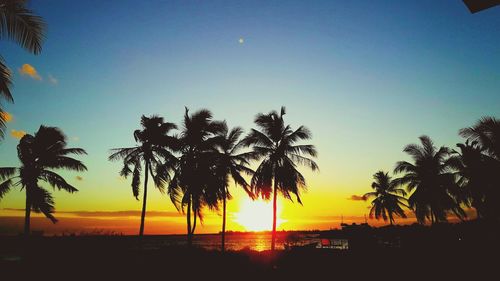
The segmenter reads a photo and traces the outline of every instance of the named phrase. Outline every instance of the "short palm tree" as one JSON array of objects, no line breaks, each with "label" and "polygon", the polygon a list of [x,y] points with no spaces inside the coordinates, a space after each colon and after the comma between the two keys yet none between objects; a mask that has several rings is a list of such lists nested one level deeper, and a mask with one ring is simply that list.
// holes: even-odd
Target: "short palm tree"
[{"label": "short palm tree", "polygon": [[447,221],[447,212],[451,211],[460,219],[464,219],[465,213],[458,202],[459,191],[447,159],[450,153],[448,148],[442,147],[437,150],[432,141],[428,136],[421,136],[420,139],[422,145],[412,144],[406,146],[403,151],[409,154],[413,159],[414,163],[403,161],[397,162],[394,172],[404,174],[399,178],[394,180],[396,185],[406,185],[408,192],[412,192],[408,200],[410,206],[414,211],[419,223],[425,223],[428,219],[433,224],[437,222],[443,222]]},{"label": "short palm tree", "polygon": [[30,231],[30,217],[31,211],[41,212],[54,223],[58,220],[53,216],[54,208],[54,202],[51,193],[42,187],[39,183],[39,181],[45,182],[54,188],[61,189],[71,193],[78,191],[75,187],[70,184],[61,176],[53,170],[63,169],[77,171],[84,171],[87,169],[83,163],[75,159],[68,156],[72,154],[79,155],[86,154],[85,150],[78,148],[67,148],[66,138],[60,129],[53,127],[40,126],[39,130],[33,135],[28,134],[22,137],[17,147],[19,159],[21,163],[21,167],[0,168],[0,178],[3,182],[0,185],[0,200],[12,187],[19,186],[25,190],[26,196],[25,221],[24,229],[25,235],[29,235]]},{"label": "short palm tree", "polygon": [[134,138],[138,145],[132,147],[111,149],[112,154],[108,157],[110,161],[123,160],[123,167],[119,174],[125,178],[132,174],[132,191],[137,200],[140,192],[140,178],[144,165],[144,185],[140,227],[139,232],[139,236],[143,236],[144,232],[144,225],[146,213],[148,178],[150,174],[156,186],[163,194],[165,185],[169,180],[169,173],[168,164],[175,160],[171,152],[172,147],[175,146],[175,137],[168,135],[170,131],[176,128],[175,124],[164,121],[163,117],[155,116],[147,117],[142,115],[141,120],[142,130],[138,130],[134,131]]},{"label": "short palm tree", "polygon": [[394,223],[394,214],[402,218],[406,218],[407,217],[402,207],[407,207],[405,198],[406,194],[405,190],[398,187],[388,174],[380,171],[373,175],[374,181],[371,186],[375,191],[364,194],[364,198],[374,198],[371,203],[372,207],[370,211],[370,218],[375,217],[377,219],[383,218],[385,222],[388,218],[391,225]]},{"label": "short palm tree", "polygon": [[[31,10],[26,7],[27,0],[0,0],[0,38],[7,38],[15,42],[28,51],[36,55],[41,52],[45,29],[45,24],[42,18],[34,14]],[[13,99],[10,89],[12,85],[11,75],[11,71],[7,66],[2,56],[0,54],[0,97],[12,103]],[[3,138],[6,119],[0,107],[0,138]]]},{"label": "short palm tree", "polygon": [[226,218],[226,208],[227,200],[231,199],[231,195],[229,189],[229,183],[232,178],[236,186],[241,186],[252,199],[253,195],[250,190],[250,186],[242,175],[247,175],[251,176],[253,174],[253,170],[249,168],[248,153],[240,153],[241,146],[240,137],[243,131],[239,126],[229,130],[227,124],[223,121],[221,130],[219,133],[220,140],[218,143],[219,151],[217,154],[215,169],[216,176],[220,182],[219,187],[223,205],[223,218],[221,236],[221,247],[222,251],[225,251],[225,240]]},{"label": "short palm tree", "polygon": [[306,188],[306,181],[304,177],[297,169],[298,164],[306,166],[314,171],[319,169],[317,163],[307,156],[317,157],[317,153],[316,149],[313,145],[297,144],[299,141],[308,140],[312,137],[311,133],[306,127],[301,126],[294,131],[290,126],[285,124],[283,117],[285,114],[285,109],[283,106],[280,113],[273,111],[267,114],[258,114],[254,121],[260,130],[252,129],[242,142],[245,146],[252,147],[252,159],[262,160],[255,172],[252,178],[251,183],[252,192],[268,201],[273,195],[273,217],[271,249],[275,250],[276,236],[277,196],[279,192],[287,199],[292,200],[293,194],[301,205],[300,190]]},{"label": "short palm tree", "polygon": [[178,140],[177,150],[180,154],[175,163],[174,174],[168,188],[168,192],[172,201],[178,210],[182,210],[186,214],[187,228],[187,240],[188,246],[192,246],[192,239],[195,231],[198,217],[202,222],[203,216],[202,211],[204,207],[208,207],[212,209],[217,209],[221,196],[215,172],[217,143],[221,141],[219,135],[223,127],[222,123],[214,120],[210,111],[205,109],[200,110],[190,115],[186,107],[183,123],[183,127]]}]

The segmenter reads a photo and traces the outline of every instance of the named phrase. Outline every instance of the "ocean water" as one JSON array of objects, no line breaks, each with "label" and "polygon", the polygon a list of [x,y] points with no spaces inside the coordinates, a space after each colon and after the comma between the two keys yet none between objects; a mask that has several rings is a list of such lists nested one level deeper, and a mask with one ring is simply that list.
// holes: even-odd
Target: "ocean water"
[{"label": "ocean water", "polygon": [[[226,250],[237,250],[248,249],[258,251],[270,250],[271,246],[271,233],[228,233],[226,236]],[[319,247],[321,241],[317,234],[295,234],[291,235],[283,233],[279,233],[277,237],[276,246],[277,249],[285,249],[285,243],[297,245],[303,245],[317,242]],[[170,235],[166,236],[160,236],[148,237],[147,244],[143,245],[144,247],[152,249],[169,246],[182,246],[187,244],[186,237],[185,235]],[[195,246],[210,250],[219,250],[221,247],[221,238],[220,234],[199,234],[194,236],[193,243]]]}]

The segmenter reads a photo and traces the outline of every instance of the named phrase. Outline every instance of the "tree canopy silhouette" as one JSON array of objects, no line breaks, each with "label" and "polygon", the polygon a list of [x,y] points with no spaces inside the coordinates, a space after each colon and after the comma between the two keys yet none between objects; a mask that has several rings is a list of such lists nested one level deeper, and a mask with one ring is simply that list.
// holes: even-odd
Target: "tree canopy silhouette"
[{"label": "tree canopy silhouette", "polygon": [[304,126],[300,126],[296,130],[292,130],[291,126],[285,124],[283,117],[285,114],[285,107],[281,107],[280,113],[273,111],[267,114],[260,113],[256,116],[254,121],[259,129],[251,129],[250,133],[244,138],[242,144],[248,147],[252,147],[253,152],[250,158],[261,161],[252,178],[251,183],[252,192],[266,200],[269,200],[273,194],[273,220],[271,249],[274,250],[276,241],[276,225],[277,195],[279,193],[287,199],[292,200],[292,194],[301,205],[300,190],[306,188],[306,181],[304,177],[297,169],[297,165],[303,165],[314,171],[318,170],[318,164],[307,156],[317,157],[317,153],[316,149],[313,145],[303,144],[297,144],[298,142],[311,139],[312,135],[310,131]]},{"label": "tree canopy silhouette", "polygon": [[222,122],[214,121],[212,113],[208,110],[202,109],[190,115],[186,107],[181,131],[178,141],[177,151],[181,154],[176,160],[173,168],[174,174],[168,188],[168,192],[172,201],[178,210],[182,210],[186,214],[187,226],[187,239],[188,245],[192,245],[192,238],[196,229],[197,219],[198,217],[202,223],[203,217],[202,208],[217,209],[219,201],[221,197],[220,190],[214,169],[217,157],[216,149],[221,140],[218,136],[223,130],[224,126]]},{"label": "tree canopy silhouette", "polygon": [[67,139],[60,129],[53,127],[47,127],[42,125],[34,135],[28,134],[22,137],[17,147],[18,157],[21,163],[21,167],[8,167],[0,168],[0,178],[3,182],[0,185],[0,199],[13,187],[19,187],[25,191],[26,195],[25,220],[24,232],[28,236],[30,232],[30,215],[32,210],[36,212],[41,212],[54,223],[58,220],[53,216],[54,208],[54,201],[51,193],[40,185],[39,181],[45,182],[55,189],[64,190],[71,193],[78,191],[74,186],[70,184],[61,176],[53,170],[63,169],[82,172],[87,170],[86,166],[80,161],[68,156],[72,154],[77,155],[86,154],[85,150],[78,148],[67,148]]},{"label": "tree canopy silhouette", "polygon": [[[46,26],[45,22],[41,17],[34,14],[34,12],[26,7],[27,0],[0,0],[0,39],[8,39],[15,42],[27,51],[36,55],[41,52]],[[6,64],[2,56],[0,54],[0,97],[9,102],[13,102],[13,97],[11,92],[12,82],[11,71]],[[0,138],[4,137],[5,122],[6,122],[0,102]]]},{"label": "tree canopy silhouette", "polygon": [[483,117],[472,127],[461,129],[459,133],[463,137],[467,139],[465,144],[457,144],[461,152],[456,152],[452,162],[455,168],[458,172],[460,186],[464,188],[466,202],[477,210],[478,216],[491,220],[500,221],[500,121],[492,117]]},{"label": "tree canopy silhouette", "polygon": [[403,176],[394,180],[396,185],[405,185],[411,194],[408,200],[410,206],[415,212],[418,222],[423,223],[429,219],[431,223],[447,221],[447,212],[449,211],[455,214],[459,218],[465,218],[465,213],[459,203],[459,190],[447,158],[450,154],[450,150],[444,146],[436,149],[431,139],[427,136],[420,136],[421,145],[415,144],[411,144],[406,146],[403,151],[409,154],[415,163],[404,161],[397,162],[394,172],[403,174]]},{"label": "tree canopy silhouette", "polygon": [[155,185],[163,194],[164,188],[170,179],[169,166],[175,159],[171,152],[176,143],[175,137],[169,135],[170,130],[177,128],[175,124],[164,121],[163,117],[155,116],[147,117],[143,115],[141,119],[142,130],[134,130],[134,140],[139,144],[133,147],[111,149],[112,154],[108,157],[110,161],[123,160],[123,167],[119,174],[126,178],[132,174],[132,180],[131,185],[133,194],[137,200],[140,193],[140,178],[144,165],[144,179],[143,202],[141,217],[141,222],[139,232],[139,236],[144,235],[144,226],[146,213],[148,177],[151,175]]},{"label": "tree canopy silhouette", "polygon": [[376,191],[367,193],[363,196],[366,198],[374,198],[371,203],[372,207],[370,211],[370,218],[374,217],[377,219],[383,218],[384,222],[388,220],[392,226],[394,222],[394,214],[402,218],[406,218],[407,217],[402,207],[407,207],[405,198],[406,194],[405,190],[399,187],[391,178],[388,174],[380,171],[373,175],[374,181],[371,186]]},{"label": "tree canopy silhouette", "polygon": [[249,168],[249,160],[251,154],[247,153],[240,153],[242,146],[240,138],[243,132],[243,128],[237,127],[230,130],[228,128],[226,122],[223,122],[221,130],[218,134],[219,140],[216,145],[218,148],[215,171],[222,199],[223,211],[222,215],[223,219],[221,235],[221,248],[223,252],[225,248],[226,210],[226,201],[232,198],[229,189],[230,180],[232,179],[236,185],[242,187],[251,198],[255,198],[253,194],[250,190],[250,186],[242,175],[253,175],[253,170]]}]

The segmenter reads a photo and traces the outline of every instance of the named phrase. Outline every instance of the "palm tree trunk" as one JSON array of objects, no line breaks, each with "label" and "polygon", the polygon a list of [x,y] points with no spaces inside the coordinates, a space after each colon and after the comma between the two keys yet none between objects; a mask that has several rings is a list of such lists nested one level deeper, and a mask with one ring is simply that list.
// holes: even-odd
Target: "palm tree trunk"
[{"label": "palm tree trunk", "polygon": [[25,236],[29,236],[30,234],[30,221],[31,207],[31,203],[30,192],[28,191],[28,187],[26,187],[26,198],[25,215],[24,234]]},{"label": "palm tree trunk", "polygon": [[226,220],[226,194],[225,189],[224,187],[223,202],[223,219],[222,224],[221,241],[221,251],[224,252],[225,250],[225,238]]},{"label": "palm tree trunk", "polygon": [[273,251],[275,250],[276,236],[277,209],[277,190],[276,179],[274,179],[273,199],[273,218],[272,235],[271,250]]},{"label": "palm tree trunk", "polygon": [[192,235],[194,236],[195,228],[196,230],[197,220],[197,208],[196,210],[193,206],[193,226],[191,230]]},{"label": "palm tree trunk", "polygon": [[187,222],[187,243],[188,247],[191,247],[192,243],[191,224],[191,195],[188,196],[187,212],[186,216]]},{"label": "palm tree trunk", "polygon": [[145,166],[145,179],[144,188],[143,203],[141,217],[141,221],[139,235],[140,236],[142,237],[144,233],[144,226],[146,211],[147,191],[148,178],[149,168],[149,162],[146,161]]}]

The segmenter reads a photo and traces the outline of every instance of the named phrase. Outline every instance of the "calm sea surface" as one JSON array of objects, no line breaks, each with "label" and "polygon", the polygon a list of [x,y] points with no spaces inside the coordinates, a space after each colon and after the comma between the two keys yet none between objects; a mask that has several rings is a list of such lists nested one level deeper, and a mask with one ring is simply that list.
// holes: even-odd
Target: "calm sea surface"
[{"label": "calm sea surface", "polygon": [[[259,251],[269,250],[271,245],[271,233],[246,233],[244,234],[226,234],[226,249],[231,250],[249,249]],[[300,245],[312,243],[319,243],[320,241],[317,234],[293,234],[293,238],[286,234],[278,234],[276,247],[279,249],[284,249],[284,244],[292,242],[297,245]],[[154,248],[158,248],[166,246],[175,246],[186,245],[186,236],[182,235],[171,235],[167,236],[160,236],[150,237],[147,244],[143,247]],[[221,245],[221,236],[218,234],[200,234],[194,236],[193,243],[196,246],[211,250],[216,249],[220,249]]]}]

